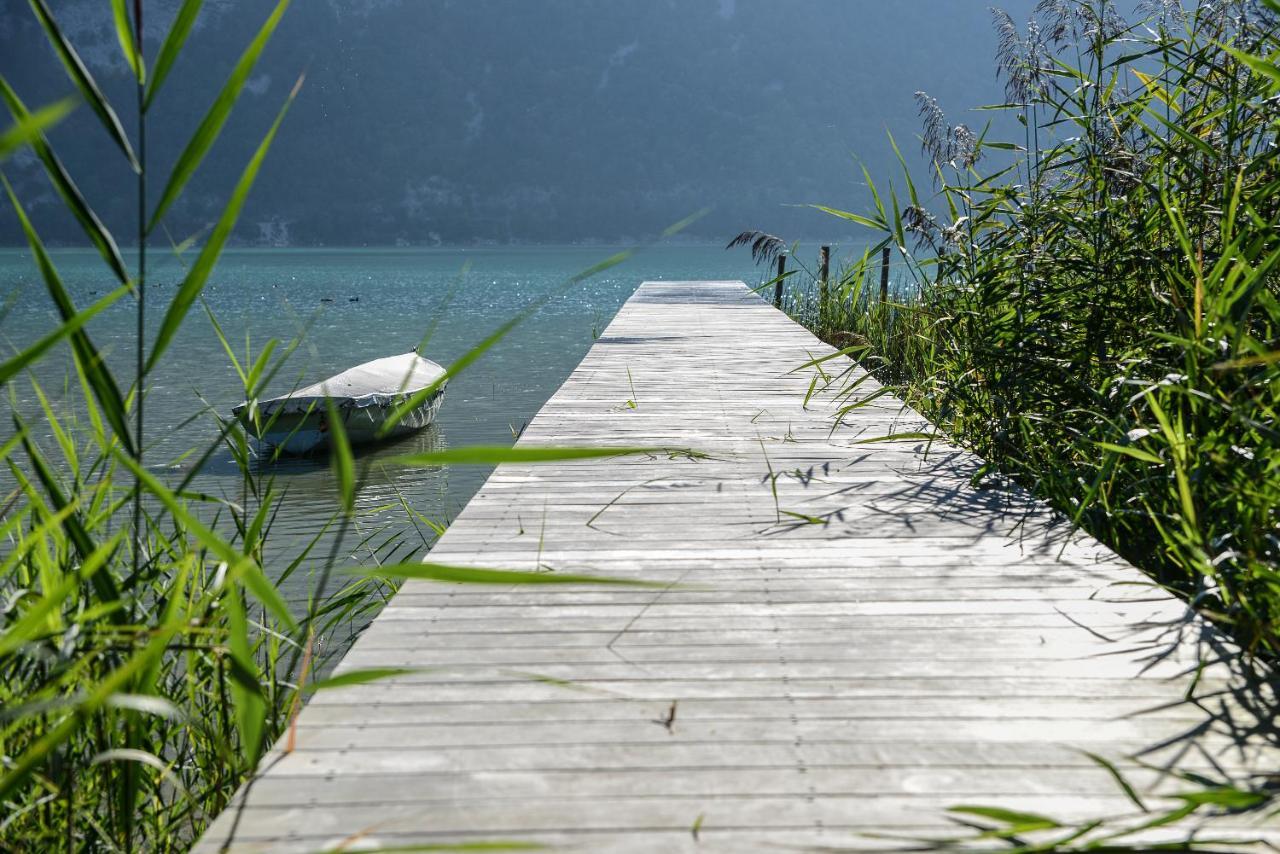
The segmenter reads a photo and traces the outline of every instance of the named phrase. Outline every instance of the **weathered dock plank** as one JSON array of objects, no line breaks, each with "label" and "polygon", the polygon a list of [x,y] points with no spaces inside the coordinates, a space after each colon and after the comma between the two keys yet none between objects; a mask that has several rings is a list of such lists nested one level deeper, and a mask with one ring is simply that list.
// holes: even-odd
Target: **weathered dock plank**
[{"label": "weathered dock plank", "polygon": [[[199,850],[302,851],[514,839],[592,851],[760,850],[811,845],[882,849],[894,844],[866,834],[935,835],[948,831],[947,806],[976,802],[1077,820],[1126,812],[1132,805],[1084,750],[1112,758],[1155,803],[1181,784],[1158,769],[1169,765],[1237,778],[1278,766],[1274,687],[1248,683],[1229,642],[1122,560],[1016,489],[976,490],[969,483],[980,461],[943,441],[858,442],[892,433],[928,431],[927,422],[886,395],[836,421],[831,388],[805,399],[816,372],[796,368],[832,350],[734,281],[644,284],[522,435],[522,445],[663,445],[705,452],[707,459],[668,454],[497,469],[431,552],[437,562],[551,572],[582,572],[662,582],[663,588],[476,587],[409,582],[352,649],[341,667],[420,667],[397,679],[317,695],[299,718],[296,750],[272,754],[262,775],[212,827]],[[1278,835],[1241,817],[1241,835]],[[879,387],[867,379],[850,400],[869,398]]]}]

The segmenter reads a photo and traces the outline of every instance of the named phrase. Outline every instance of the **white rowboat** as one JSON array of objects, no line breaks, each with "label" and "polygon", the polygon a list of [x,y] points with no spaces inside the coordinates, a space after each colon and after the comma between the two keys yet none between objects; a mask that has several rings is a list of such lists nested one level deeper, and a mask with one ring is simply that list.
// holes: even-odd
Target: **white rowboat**
[{"label": "white rowboat", "polygon": [[[358,444],[405,435],[425,428],[433,422],[443,400],[445,368],[412,352],[367,362],[289,394],[265,400],[246,402],[233,408],[233,414],[258,440],[291,454],[303,454],[329,447],[330,435],[329,400],[341,417],[349,442]],[[412,396],[438,382],[439,387],[384,433],[383,426],[392,412]]]}]

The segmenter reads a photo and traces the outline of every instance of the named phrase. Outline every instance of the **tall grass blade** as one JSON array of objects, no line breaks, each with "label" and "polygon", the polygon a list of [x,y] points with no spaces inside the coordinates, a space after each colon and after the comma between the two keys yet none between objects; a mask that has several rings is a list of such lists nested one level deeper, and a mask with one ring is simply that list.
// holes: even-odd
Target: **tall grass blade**
[{"label": "tall grass blade", "polygon": [[[82,365],[105,416],[122,444],[132,453],[134,446],[127,422],[127,414],[123,399],[114,378],[84,329],[76,328],[69,336],[78,360]],[[0,174],[0,182],[4,187],[22,227],[47,288],[64,322],[72,321],[78,314],[48,254],[6,178]]]},{"label": "tall grass blade", "polygon": [[[551,291],[506,322],[448,367],[440,379],[401,402],[389,413],[379,431],[379,436],[386,436],[407,414],[420,406],[441,388],[452,377],[464,370],[518,326],[534,314],[554,296],[562,290],[585,281],[598,274],[623,263],[635,254],[637,249],[629,247],[569,277],[562,288]],[[707,213],[707,208],[675,223],[664,230],[663,237],[673,236]]]},{"label": "tall grass blade", "polygon": [[[268,151],[289,108],[295,99],[303,81],[300,77],[241,176],[220,218],[169,305],[146,363],[148,374],[172,342],[188,312],[202,291],[236,222]],[[279,12],[289,1],[280,0]]]},{"label": "tall grass blade", "polygon": [[1273,89],[1280,90],[1280,65],[1263,58],[1232,47],[1223,48],[1238,60],[1246,65],[1254,72],[1271,81]]},{"label": "tall grass blade", "polygon": [[368,684],[375,682],[406,675],[425,672],[420,668],[383,667],[346,670],[339,674],[325,679],[308,683],[304,689],[309,693]]},{"label": "tall grass blade", "polygon": [[[278,0],[274,9],[244,52],[202,121],[178,158],[146,228],[147,233],[151,233],[180,194],[218,137],[259,57],[275,30],[291,0]],[[290,96],[290,103],[296,92],[296,88]],[[180,19],[175,26],[184,22]]]},{"label": "tall grass blade", "polygon": [[332,463],[338,486],[341,507],[344,513],[351,514],[354,510],[354,503],[356,487],[356,478],[354,460],[350,443],[347,437],[343,415],[332,398],[326,398]]},{"label": "tall grass blade", "polygon": [[1133,787],[1114,764],[1100,755],[1086,751],[1085,756],[1105,770],[1111,776],[1113,780],[1121,789],[1127,798],[1142,812],[1149,812],[1149,809]]},{"label": "tall grass blade", "polygon": [[149,110],[155,96],[164,82],[182,50],[183,46],[199,15],[203,0],[184,0],[181,5],[156,57],[146,89],[143,106],[144,110]]},{"label": "tall grass blade", "polygon": [[0,386],[7,382],[14,376],[34,364],[55,345],[78,331],[89,321],[130,291],[127,286],[122,286],[59,325],[56,329],[13,357],[0,364]]},{"label": "tall grass blade", "polygon": [[253,660],[253,646],[245,606],[238,588],[232,585],[224,594],[224,604],[228,613],[231,687],[234,700],[243,756],[247,764],[255,766],[264,748],[263,734],[266,715],[266,702]]},{"label": "tall grass blade", "polygon": [[394,579],[419,579],[455,583],[494,585],[526,584],[539,585],[588,584],[647,588],[670,588],[669,583],[584,574],[521,571],[455,566],[424,562],[414,562],[350,569],[350,573],[374,577]]},{"label": "tall grass blade", "polygon": [[887,223],[873,219],[854,213],[820,205],[810,205],[813,207],[835,217],[846,220],[877,230],[883,230]]},{"label": "tall grass blade", "polygon": [[118,117],[86,67],[61,30],[44,0],[29,0],[30,5],[69,76],[84,99],[99,118],[110,136],[123,153],[134,171],[140,171],[141,167]]},{"label": "tall grass blade", "polygon": [[[0,161],[5,159],[16,150],[41,137],[44,131],[61,122],[76,106],[75,99],[67,98],[40,108],[34,113],[15,115],[15,123],[0,133]],[[9,88],[7,83],[0,75],[0,85]]]},{"label": "tall grass blade", "polygon": [[[37,133],[29,142],[41,161],[50,180],[58,194],[119,281],[128,282],[130,277],[114,238],[89,205],[42,133]],[[26,107],[4,78],[0,75],[0,91],[12,115],[19,121],[30,115]]]},{"label": "tall grass blade", "polygon": [[447,450],[400,456],[393,459],[393,463],[409,466],[474,465],[496,465],[504,463],[545,463],[636,455],[677,453],[669,449],[637,447],[516,447],[477,445],[469,445]]},{"label": "tall grass blade", "polygon": [[506,322],[446,368],[445,372],[440,378],[406,398],[393,408],[380,428],[379,433],[384,436],[409,413],[418,408],[441,389],[450,379],[463,371],[504,338],[529,315],[529,311],[525,311]]},{"label": "tall grass blade", "polygon": [[143,60],[140,51],[140,46],[135,43],[132,23],[124,0],[111,0],[113,19],[117,38],[123,54],[137,81],[142,84],[145,79]]}]

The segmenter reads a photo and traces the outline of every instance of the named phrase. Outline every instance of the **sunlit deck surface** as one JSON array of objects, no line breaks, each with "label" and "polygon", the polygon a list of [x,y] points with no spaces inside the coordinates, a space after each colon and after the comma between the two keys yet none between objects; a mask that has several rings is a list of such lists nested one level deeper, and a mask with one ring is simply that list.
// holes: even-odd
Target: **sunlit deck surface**
[{"label": "sunlit deck surface", "polygon": [[[834,420],[839,406],[870,398],[880,387],[867,379],[845,400],[819,382],[805,406],[815,369],[796,369],[830,348],[737,282],[648,282],[640,288],[522,435],[521,446],[642,445],[694,449],[709,458],[660,455],[498,468],[430,553],[434,562],[553,573],[580,572],[663,583],[660,589],[589,586],[479,587],[409,581],[352,649],[341,668],[408,667],[422,670],[369,685],[319,693],[300,716],[295,751],[270,755],[259,778],[215,824],[199,850],[280,851],[519,840],[585,851],[743,851],[815,845],[886,850],[898,843],[867,835],[954,836],[946,807],[975,803],[1075,820],[1135,811],[1108,773],[1082,750],[1116,761],[1141,793],[1187,790],[1158,769],[1172,765],[1216,776],[1280,769],[1274,725],[1275,691],[1246,681],[1229,642],[1131,566],[1019,491],[971,486],[979,460],[941,441],[865,442],[889,434],[927,431],[928,423],[887,394]],[[1242,835],[1257,836],[1256,818],[1238,817]],[[849,367],[842,357],[822,366],[829,376]]]}]

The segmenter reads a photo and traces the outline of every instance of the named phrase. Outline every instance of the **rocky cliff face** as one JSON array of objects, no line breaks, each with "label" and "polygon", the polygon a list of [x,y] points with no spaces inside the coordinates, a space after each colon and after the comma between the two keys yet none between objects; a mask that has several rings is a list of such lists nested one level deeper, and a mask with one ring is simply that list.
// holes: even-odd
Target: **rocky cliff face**
[{"label": "rocky cliff face", "polygon": [[[881,173],[894,166],[884,131],[891,128],[905,149],[915,149],[915,89],[927,89],[955,111],[1000,100],[990,58],[995,44],[985,7],[970,0],[931,0],[926,4],[890,4],[836,0],[295,0],[254,75],[228,128],[172,215],[172,236],[178,241],[213,221],[230,186],[299,74],[308,76],[243,217],[238,237],[247,242],[330,244],[610,240],[651,233],[707,205],[715,209],[692,233],[715,239],[747,226],[793,235],[842,232],[819,213],[789,205],[818,202],[859,208],[863,202],[855,155]],[[151,163],[163,177],[241,51],[270,10],[255,0],[206,0],[199,26],[152,113]],[[53,132],[53,143],[110,225],[126,234],[135,192],[129,175],[86,109]],[[0,0],[0,71],[30,104],[42,103],[71,91],[24,1]],[[50,0],[55,13],[131,127],[132,94],[104,0]],[[63,216],[31,157],[5,164],[44,231],[55,239],[76,240],[76,227]],[[148,50],[153,56],[178,0],[146,0]],[[10,212],[0,212],[0,242],[18,239]],[[1031,0],[1016,0],[1013,11],[1024,14]]]}]

